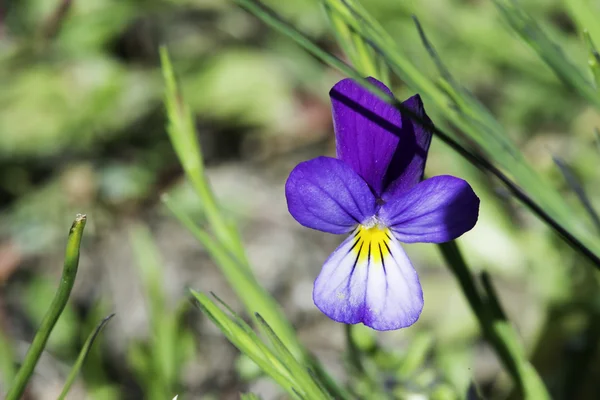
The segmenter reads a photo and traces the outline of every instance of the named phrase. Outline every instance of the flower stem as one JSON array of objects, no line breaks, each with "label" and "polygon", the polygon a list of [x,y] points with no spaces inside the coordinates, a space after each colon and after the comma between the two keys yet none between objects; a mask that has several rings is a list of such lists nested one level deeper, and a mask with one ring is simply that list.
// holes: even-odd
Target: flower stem
[{"label": "flower stem", "polygon": [[438,244],[440,250],[450,269],[458,281],[478,321],[484,336],[496,352],[502,363],[517,385],[524,399],[551,399],[541,379],[526,357],[519,343],[518,338],[512,326],[506,318],[488,275],[484,274],[482,278],[483,291],[479,291],[473,276],[467,266],[456,242],[452,241],[446,243]]},{"label": "flower stem", "polygon": [[22,364],[7,395],[6,400],[17,400],[21,397],[39,359],[45,347],[50,334],[62,312],[68,300],[75,281],[78,268],[80,245],[84,228],[86,223],[86,216],[78,214],[69,232],[66,249],[64,266],[63,271],[58,289],[47,313],[42,321],[39,329],[35,336]]},{"label": "flower stem", "polygon": [[355,372],[360,375],[365,375],[365,369],[360,356],[360,350],[355,341],[352,333],[353,325],[349,324],[345,324],[345,332],[346,340],[348,355],[348,360]]}]

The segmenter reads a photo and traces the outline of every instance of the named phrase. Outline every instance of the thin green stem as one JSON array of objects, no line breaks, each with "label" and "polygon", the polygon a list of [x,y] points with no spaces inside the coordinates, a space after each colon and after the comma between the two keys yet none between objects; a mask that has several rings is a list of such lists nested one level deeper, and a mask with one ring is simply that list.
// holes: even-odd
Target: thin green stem
[{"label": "thin green stem", "polygon": [[57,291],[48,311],[45,315],[20,368],[7,395],[6,400],[17,400],[21,397],[39,359],[45,347],[51,332],[65,307],[74,284],[78,268],[81,241],[86,221],[86,215],[78,214],[70,229],[66,247],[64,267],[59,286]]},{"label": "thin green stem", "polygon": [[102,320],[88,337],[85,342],[74,365],[71,370],[67,379],[64,385],[61,393],[58,398],[58,400],[62,400],[66,397],[80,370],[95,340],[104,327],[107,325],[111,318],[113,318],[115,314],[113,313]]},{"label": "thin green stem", "polygon": [[450,269],[458,281],[465,296],[477,319],[484,336],[494,349],[504,366],[513,379],[524,398],[529,399],[551,399],[540,378],[527,359],[519,345],[517,336],[512,327],[505,317],[494,289],[488,275],[483,275],[483,282],[484,294],[479,290],[473,277],[467,266],[456,242],[453,241],[439,244],[439,248]]},{"label": "thin green stem", "polygon": [[354,339],[352,333],[353,329],[353,325],[345,324],[345,333],[347,345],[348,355],[348,359],[351,365],[354,369],[356,374],[365,375],[366,371],[361,358],[360,354],[361,352]]}]

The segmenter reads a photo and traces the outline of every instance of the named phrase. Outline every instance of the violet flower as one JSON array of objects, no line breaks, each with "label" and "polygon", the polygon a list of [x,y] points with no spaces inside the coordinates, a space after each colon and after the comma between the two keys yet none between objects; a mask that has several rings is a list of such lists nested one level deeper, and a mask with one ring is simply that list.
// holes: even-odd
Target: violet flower
[{"label": "violet flower", "polygon": [[[423,180],[424,168],[432,134],[428,130],[349,78],[336,83],[330,92],[338,158],[320,157],[301,163],[294,168],[286,183],[286,196],[290,214],[303,226],[330,233],[351,235],[328,258],[314,284],[313,299],[316,306],[332,320],[349,324],[362,323],[376,330],[392,330],[409,326],[417,321],[423,308],[423,293],[417,274],[400,243],[440,243],[452,240],[473,228],[478,218],[479,200],[468,183],[456,177],[444,175]],[[403,102],[404,106],[429,122],[418,94]],[[368,79],[392,95],[386,86],[373,78]]]}]

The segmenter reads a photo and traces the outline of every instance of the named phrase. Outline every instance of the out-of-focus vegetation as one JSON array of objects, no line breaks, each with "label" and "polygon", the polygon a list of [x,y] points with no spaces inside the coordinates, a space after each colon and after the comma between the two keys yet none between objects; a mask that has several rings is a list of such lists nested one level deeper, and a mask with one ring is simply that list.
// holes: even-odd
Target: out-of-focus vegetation
[{"label": "out-of-focus vegetation", "polygon": [[[237,398],[239,392],[254,391],[269,400],[280,393],[248,357],[240,357],[203,315],[188,308],[186,287],[215,292],[236,310],[243,309],[204,251],[158,202],[163,191],[199,224],[206,216],[186,183],[165,129],[164,92],[158,48],[168,47],[184,98],[192,110],[209,175],[223,209],[238,223],[256,279],[277,298],[297,330],[299,338],[343,383],[343,329],[320,314],[311,304],[311,284],[326,256],[338,243],[297,227],[286,212],[282,189],[285,176],[297,161],[333,150],[327,91],[341,76],[227,0],[30,0],[5,2],[0,9],[0,389],[3,394],[16,368],[9,360],[21,361],[53,295],[63,250],[64,230],[76,212],[86,212],[89,218],[79,276],[71,302],[60,319],[28,391],[29,398],[56,398],[87,336],[105,314],[118,314],[96,342],[71,393],[74,398],[181,398]],[[424,48],[411,16],[417,15],[429,39],[456,80],[487,106],[535,169],[573,206],[575,225],[588,225],[578,198],[552,158],[561,157],[587,193],[593,208],[600,206],[600,146],[594,133],[600,126],[600,113],[593,103],[561,81],[553,69],[516,33],[492,0],[422,0],[418,2],[371,0],[362,2],[409,58],[427,77],[439,74]],[[471,268],[491,272],[507,312],[521,336],[523,346],[556,398],[598,398],[600,312],[596,272],[535,217],[509,197],[503,187],[434,139],[427,173],[459,175],[471,181],[482,201],[480,223],[460,241]],[[373,380],[381,379],[398,398],[417,392],[437,399],[459,398],[471,389],[502,396],[511,388],[488,347],[481,341],[476,322],[434,247],[415,245],[407,247],[422,279],[427,303],[421,320],[411,329],[377,335],[367,330],[354,330],[355,340],[365,357],[366,378],[353,382],[356,393],[373,393]],[[584,26],[597,35],[581,4],[600,17],[600,8],[590,0],[520,0],[522,6],[591,83],[588,46],[581,33]],[[266,2],[328,50],[341,55],[319,1],[279,1]],[[402,82],[393,81],[398,99],[413,94]],[[153,238],[139,224],[149,225]],[[434,122],[442,117],[430,112]]]}]

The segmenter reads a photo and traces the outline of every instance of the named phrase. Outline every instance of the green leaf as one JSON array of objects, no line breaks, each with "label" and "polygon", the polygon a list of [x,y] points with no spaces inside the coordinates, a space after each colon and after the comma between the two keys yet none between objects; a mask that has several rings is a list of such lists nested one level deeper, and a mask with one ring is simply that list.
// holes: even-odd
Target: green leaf
[{"label": "green leaf", "polygon": [[281,360],[265,345],[245,322],[236,315],[229,316],[225,313],[211,300],[206,295],[192,290],[191,293],[197,301],[202,312],[210,318],[224,334],[238,349],[249,357],[287,392],[292,398],[299,399],[307,398],[305,389],[289,372]]},{"label": "green leaf", "polygon": [[588,31],[587,35],[590,41],[600,46],[600,25],[598,22],[600,19],[600,9],[597,5],[596,0],[564,0],[567,6],[567,10],[577,25],[580,32]]},{"label": "green leaf", "polygon": [[[499,11],[506,21],[512,28],[545,62],[565,84],[573,88],[583,97],[600,109],[600,92],[596,91],[592,83],[587,80],[583,72],[573,64],[565,53],[543,30],[536,21],[522,7],[519,3],[514,0],[493,0]],[[596,20],[594,26],[598,25]]]},{"label": "green leaf", "polygon": [[289,350],[283,343],[265,320],[257,312],[256,316],[263,330],[273,346],[278,357],[283,363],[291,374],[299,383],[304,389],[310,399],[324,398],[326,399],[330,398],[326,393],[322,391],[320,385],[316,383],[306,367],[300,364]]},{"label": "green leaf", "polygon": [[[589,31],[585,30],[584,33],[584,39],[588,48],[589,55],[588,58],[588,64],[593,75],[597,91],[600,93],[600,54],[591,38]],[[597,40],[600,41],[600,36]]]},{"label": "green leaf", "polygon": [[96,328],[88,337],[82,348],[76,361],[71,370],[64,386],[58,398],[60,400],[64,399],[68,393],[78,374],[95,340],[98,336],[102,330],[114,316],[116,314],[111,314],[105,318],[100,322]]}]

